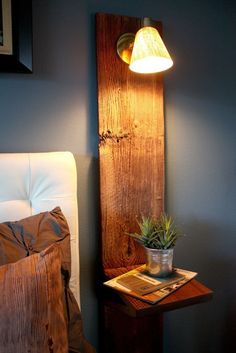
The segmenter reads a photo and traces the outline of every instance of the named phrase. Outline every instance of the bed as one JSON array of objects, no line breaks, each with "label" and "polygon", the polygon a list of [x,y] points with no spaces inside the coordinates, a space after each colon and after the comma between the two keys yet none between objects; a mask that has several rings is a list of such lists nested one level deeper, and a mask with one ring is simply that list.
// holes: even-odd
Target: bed
[{"label": "bed", "polygon": [[43,353],[94,352],[93,348],[84,337],[80,312],[79,249],[77,186],[76,164],[71,152],[49,152],[47,153],[8,153],[0,154],[0,281],[0,289],[2,293],[0,303],[1,320],[0,327],[0,353]]}]

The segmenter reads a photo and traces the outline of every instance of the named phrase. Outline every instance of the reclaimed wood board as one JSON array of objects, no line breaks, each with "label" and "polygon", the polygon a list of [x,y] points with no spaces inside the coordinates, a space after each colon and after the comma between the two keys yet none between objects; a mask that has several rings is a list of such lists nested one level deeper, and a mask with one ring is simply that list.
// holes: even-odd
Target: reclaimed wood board
[{"label": "reclaimed wood board", "polygon": [[[140,20],[132,17],[102,14],[98,13],[96,17],[97,70],[99,130],[99,157],[101,238],[102,260],[104,269],[130,266],[146,262],[144,252],[141,246],[125,233],[138,231],[137,219],[144,215],[158,216],[163,210],[164,206],[164,124],[163,101],[163,81],[162,74],[145,75],[134,73],[129,70],[128,65],[121,61],[116,52],[116,43],[121,34],[128,32],[136,32],[140,27]],[[160,30],[160,23],[156,23],[158,29]]]}]

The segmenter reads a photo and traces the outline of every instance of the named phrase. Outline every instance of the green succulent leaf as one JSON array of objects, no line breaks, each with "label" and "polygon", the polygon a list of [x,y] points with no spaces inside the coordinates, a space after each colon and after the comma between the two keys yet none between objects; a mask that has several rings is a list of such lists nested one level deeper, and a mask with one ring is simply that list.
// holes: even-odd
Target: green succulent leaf
[{"label": "green succulent leaf", "polygon": [[167,249],[175,247],[176,242],[182,235],[178,228],[175,225],[173,219],[169,216],[165,214],[161,214],[159,218],[153,218],[142,216],[141,221],[138,221],[138,225],[141,233],[127,233],[132,237],[146,247],[156,249]]}]

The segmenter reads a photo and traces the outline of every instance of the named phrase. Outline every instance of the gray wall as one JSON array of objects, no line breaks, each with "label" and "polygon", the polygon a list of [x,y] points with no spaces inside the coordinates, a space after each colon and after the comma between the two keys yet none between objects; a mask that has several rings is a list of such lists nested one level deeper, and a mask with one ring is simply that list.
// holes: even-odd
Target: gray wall
[{"label": "gray wall", "polygon": [[229,345],[236,333],[236,287],[234,272],[236,265],[235,247],[236,201],[235,183],[236,167],[235,149],[236,145],[235,92],[236,72],[235,68],[236,56],[235,42],[236,28],[236,6],[234,1],[206,0],[152,1],[130,0],[125,2],[113,0],[108,1],[82,0],[33,0],[34,71],[33,75],[15,74],[0,74],[0,152],[70,150],[75,154],[78,161],[81,250],[82,310],[87,337],[97,345],[97,303],[94,287],[94,275],[97,261],[97,132],[94,19],[95,12],[107,12],[135,16],[150,16],[163,22],[165,39],[175,62],[175,68],[165,75],[166,147],[167,170],[166,175],[166,208],[181,225],[187,235],[176,247],[175,264],[199,272],[199,279],[214,290],[214,299],[210,302],[168,313],[165,317],[165,353],[213,353],[230,352]]}]

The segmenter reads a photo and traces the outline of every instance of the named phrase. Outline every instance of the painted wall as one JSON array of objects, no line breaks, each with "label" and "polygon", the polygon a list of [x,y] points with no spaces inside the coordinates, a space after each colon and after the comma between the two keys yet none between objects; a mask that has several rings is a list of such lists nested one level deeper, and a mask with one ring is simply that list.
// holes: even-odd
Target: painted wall
[{"label": "painted wall", "polygon": [[163,22],[165,39],[175,62],[174,69],[166,74],[165,85],[166,134],[167,138],[166,158],[167,162],[166,208],[179,222],[187,235],[176,248],[175,257],[176,265],[195,270],[199,273],[199,279],[215,291],[214,298],[211,302],[171,312],[165,316],[165,353],[212,353],[231,352],[229,346],[236,333],[236,285],[234,273],[236,266],[235,248],[236,208],[235,204],[236,146],[236,72],[235,68],[236,56],[235,42],[236,28],[236,3],[229,0],[199,0],[159,1],[147,0],[111,1],[101,0],[33,0],[34,73],[30,75],[18,74],[0,74],[0,152],[70,150],[75,154],[78,161],[81,252],[82,308],[86,335],[93,343],[97,345],[97,303],[94,285],[94,277],[97,261],[97,128],[94,16],[96,12],[116,13],[133,16],[150,16]]}]

